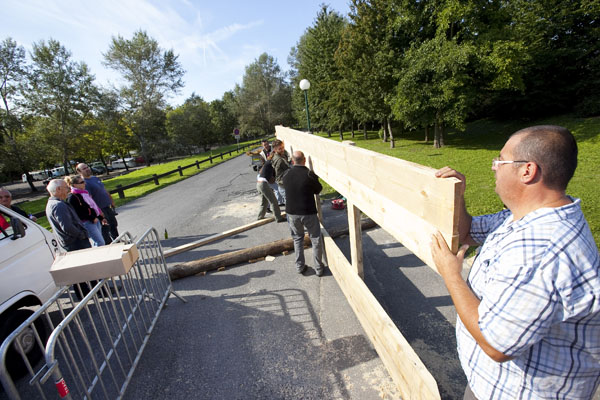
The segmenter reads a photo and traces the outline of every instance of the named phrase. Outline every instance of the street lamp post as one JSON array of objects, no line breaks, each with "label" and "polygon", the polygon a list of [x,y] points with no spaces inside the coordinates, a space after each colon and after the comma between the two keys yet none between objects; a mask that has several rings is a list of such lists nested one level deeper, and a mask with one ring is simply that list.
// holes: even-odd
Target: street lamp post
[{"label": "street lamp post", "polygon": [[299,84],[300,89],[303,90],[305,99],[305,105],[306,109],[307,119],[308,132],[312,131],[311,130],[310,123],[310,117],[308,101],[307,92],[310,87],[310,82],[306,79],[302,79]]}]

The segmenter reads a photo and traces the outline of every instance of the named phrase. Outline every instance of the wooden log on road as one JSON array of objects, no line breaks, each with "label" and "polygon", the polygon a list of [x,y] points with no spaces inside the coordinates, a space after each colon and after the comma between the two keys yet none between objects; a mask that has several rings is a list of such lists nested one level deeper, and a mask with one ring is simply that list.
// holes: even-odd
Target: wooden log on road
[{"label": "wooden log on road", "polygon": [[[293,250],[293,239],[283,239],[273,242],[248,248],[217,255],[192,261],[186,262],[169,267],[169,275],[172,280],[194,275],[199,273],[246,262],[270,255],[277,255],[287,251]],[[329,235],[333,238],[348,234],[348,227],[337,229],[332,229]],[[362,230],[370,229],[376,226],[375,222],[369,219],[365,219],[361,223]],[[305,234],[304,243],[305,247],[310,246],[310,238]]]}]

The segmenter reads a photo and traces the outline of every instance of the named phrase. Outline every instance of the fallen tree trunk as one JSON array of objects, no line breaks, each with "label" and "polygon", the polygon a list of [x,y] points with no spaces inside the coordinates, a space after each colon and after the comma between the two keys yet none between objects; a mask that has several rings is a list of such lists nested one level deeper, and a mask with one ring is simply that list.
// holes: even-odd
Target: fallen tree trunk
[{"label": "fallen tree trunk", "polygon": [[[173,280],[197,274],[201,272],[208,271],[249,261],[270,255],[276,255],[284,252],[293,250],[293,239],[289,238],[249,248],[200,259],[179,264],[169,267],[169,277]],[[329,234],[333,239],[348,233],[348,227],[337,229],[332,229]],[[362,230],[370,229],[376,226],[376,223],[370,219],[366,219],[360,222]],[[304,238],[304,247],[310,246],[310,240],[307,234]]]}]

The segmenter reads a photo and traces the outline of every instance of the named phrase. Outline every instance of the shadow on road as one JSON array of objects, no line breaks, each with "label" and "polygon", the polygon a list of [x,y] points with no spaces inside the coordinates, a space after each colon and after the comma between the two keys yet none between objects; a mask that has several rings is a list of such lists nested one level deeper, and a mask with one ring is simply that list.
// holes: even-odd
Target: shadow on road
[{"label": "shadow on road", "polygon": [[[458,359],[454,326],[448,319],[450,314],[455,318],[454,312],[444,314],[437,308],[444,307],[453,308],[452,302],[444,287],[440,277],[428,267],[417,257],[396,241],[379,245],[368,234],[363,234],[363,241],[365,272],[365,282],[369,288],[430,372],[436,380],[442,399],[453,399],[462,398],[466,384],[466,380]],[[349,241],[347,237],[335,240],[348,259],[350,259]],[[416,286],[415,281],[427,283],[427,287]]]},{"label": "shadow on road", "polygon": [[[370,345],[362,335],[346,337],[326,343],[317,316],[305,292],[297,289],[285,289],[237,295],[207,296],[185,296],[190,303],[185,305],[175,302],[169,306],[170,312],[164,314],[158,325],[170,325],[184,323],[197,326],[197,330],[191,337],[154,337],[143,356],[142,363],[152,363],[151,358],[159,360],[168,370],[161,370],[149,376],[138,376],[126,392],[126,399],[158,399],[167,396],[171,399],[206,398],[217,399],[300,399],[350,398],[342,376],[343,370],[378,357]],[[206,280],[206,290],[214,290],[225,285],[216,275]],[[197,287],[199,279],[182,280],[183,286]],[[244,280],[250,279],[252,274],[246,274]],[[163,330],[158,327],[156,335]],[[230,280],[231,276],[222,278]]]}]

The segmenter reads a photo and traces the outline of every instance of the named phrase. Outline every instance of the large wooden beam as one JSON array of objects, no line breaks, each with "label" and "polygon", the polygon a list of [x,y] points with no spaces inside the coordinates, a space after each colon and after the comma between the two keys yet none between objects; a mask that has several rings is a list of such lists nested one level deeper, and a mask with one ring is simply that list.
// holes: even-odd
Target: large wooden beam
[{"label": "large wooden beam", "polygon": [[404,400],[414,399],[418,400],[441,399],[435,380],[423,364],[417,355],[366,285],[353,268],[326,230],[322,229],[325,247],[328,259],[328,265],[338,284],[355,313],[363,328],[394,381]]},{"label": "large wooden beam", "polygon": [[431,236],[437,229],[441,232],[454,253],[458,250],[458,214],[457,205],[459,180],[454,178],[440,179],[434,176],[435,169],[360,148],[280,126],[276,126],[276,134],[279,139],[284,140],[286,148],[292,148],[303,151],[310,158],[315,172],[319,176],[394,237],[424,262],[435,270],[429,246]]},{"label": "large wooden beam", "polygon": [[[250,260],[257,259],[271,255],[275,255],[280,254],[285,251],[294,251],[293,239],[289,238],[276,241],[269,243],[235,251],[228,252],[221,254],[178,264],[168,267],[170,279],[173,280],[178,279],[194,275],[199,273],[246,262]],[[331,230],[330,237],[336,237],[348,234],[349,229],[346,227]],[[370,219],[365,219],[360,222],[361,229],[369,229],[376,226],[375,222]],[[308,236],[306,233],[304,240],[305,247],[312,245]]]}]

